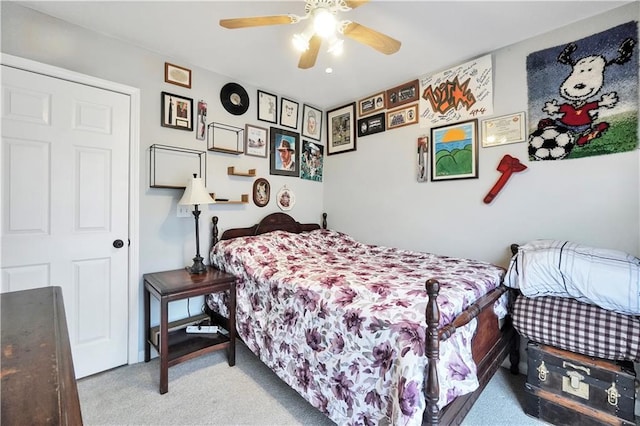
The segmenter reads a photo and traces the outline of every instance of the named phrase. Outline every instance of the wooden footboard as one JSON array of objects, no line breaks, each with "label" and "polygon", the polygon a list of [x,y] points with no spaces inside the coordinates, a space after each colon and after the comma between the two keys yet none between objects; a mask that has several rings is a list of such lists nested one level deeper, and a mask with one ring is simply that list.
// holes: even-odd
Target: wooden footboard
[{"label": "wooden footboard", "polygon": [[[440,316],[437,300],[440,286],[437,280],[432,279],[427,281],[426,286],[428,301],[425,314],[427,323],[426,352],[428,363],[424,384],[426,404],[426,408],[423,417],[423,424],[436,425],[440,424],[453,425],[460,424],[473,405],[492,376],[496,372],[507,355],[511,352],[512,373],[514,371],[514,360],[517,374],[517,359],[514,359],[514,339],[515,333],[508,316],[501,329],[493,309],[493,303],[509,289],[502,286],[484,296],[458,316],[452,323],[440,329],[438,327]],[[477,330],[472,342],[472,348],[473,358],[476,363],[479,388],[471,393],[457,398],[440,411],[437,406],[439,395],[439,384],[436,366],[439,359],[439,341],[445,340],[453,334],[457,328],[465,325],[474,318],[478,318]]]}]

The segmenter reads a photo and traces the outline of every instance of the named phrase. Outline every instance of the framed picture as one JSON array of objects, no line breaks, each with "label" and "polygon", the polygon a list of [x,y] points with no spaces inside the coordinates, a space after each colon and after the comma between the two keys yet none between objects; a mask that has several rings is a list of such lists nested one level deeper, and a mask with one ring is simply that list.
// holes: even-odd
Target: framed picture
[{"label": "framed picture", "polygon": [[165,62],[165,66],[164,81],[167,83],[173,84],[187,88],[191,88],[191,70],[171,63]]},{"label": "framed picture", "polygon": [[381,111],[381,113],[362,118],[358,120],[357,125],[358,133],[358,137],[366,136],[369,135],[385,131],[386,127],[385,113]]},{"label": "framed picture", "polygon": [[386,91],[386,108],[389,109],[393,108],[412,102],[419,100],[419,80],[415,80],[393,88]]},{"label": "framed picture", "polygon": [[311,138],[315,140],[320,141],[321,137],[322,121],[322,111],[309,105],[304,104],[303,109],[303,113],[302,136],[305,137]]},{"label": "framed picture", "polygon": [[207,104],[202,100],[198,101],[197,126],[196,139],[201,140],[206,140],[207,120]]},{"label": "framed picture", "polygon": [[292,128],[297,129],[298,125],[298,114],[299,104],[291,100],[285,98],[281,98],[280,125]]},{"label": "framed picture", "polygon": [[252,194],[254,204],[259,207],[264,207],[269,203],[270,199],[270,185],[268,181],[264,178],[259,178],[254,181],[253,188],[253,196]]},{"label": "framed picture", "polygon": [[303,140],[301,160],[301,170],[300,177],[303,179],[322,182],[323,172],[323,161],[324,147],[320,144],[305,140]]},{"label": "framed picture", "polygon": [[512,114],[484,120],[481,123],[481,131],[482,147],[489,147],[527,141],[525,115],[524,111],[518,113]]},{"label": "framed picture", "polygon": [[268,129],[248,124],[245,124],[245,154],[247,155],[259,157],[267,157]]},{"label": "framed picture", "polygon": [[292,176],[299,177],[299,160],[300,150],[298,133],[274,127],[270,127],[270,174],[275,175]]},{"label": "framed picture", "polygon": [[473,178],[478,178],[478,119],[473,119],[467,121],[431,128],[430,165],[432,181]]},{"label": "framed picture", "polygon": [[286,185],[277,192],[276,198],[276,202],[279,208],[284,211],[288,211],[292,209],[296,201],[295,195]]},{"label": "framed picture", "polygon": [[385,92],[381,92],[371,96],[358,101],[358,116],[361,117],[368,115],[381,110],[385,109]]},{"label": "framed picture", "polygon": [[356,150],[355,117],[355,102],[334,109],[327,112],[327,155],[342,153]]},{"label": "framed picture", "polygon": [[417,103],[406,107],[402,107],[391,111],[387,111],[387,128],[388,130],[408,125],[417,124],[419,119],[418,112],[418,105]]},{"label": "framed picture", "polygon": [[264,121],[272,123],[277,124],[277,96],[260,90],[257,91],[258,99],[258,120]]},{"label": "framed picture", "polygon": [[161,113],[162,111],[161,122],[161,126],[189,131],[193,131],[193,120],[192,116],[193,112],[193,100],[188,98],[165,92],[161,92]]}]

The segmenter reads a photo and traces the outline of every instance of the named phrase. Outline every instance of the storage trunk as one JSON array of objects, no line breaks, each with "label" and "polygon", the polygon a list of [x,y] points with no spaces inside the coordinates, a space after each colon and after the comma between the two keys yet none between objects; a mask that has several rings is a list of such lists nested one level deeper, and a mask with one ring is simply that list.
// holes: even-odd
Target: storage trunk
[{"label": "storage trunk", "polygon": [[525,413],[556,425],[635,425],[634,409],[635,405],[635,374],[633,363],[626,361],[611,361],[573,353],[533,342],[528,343],[528,374],[526,388]]}]

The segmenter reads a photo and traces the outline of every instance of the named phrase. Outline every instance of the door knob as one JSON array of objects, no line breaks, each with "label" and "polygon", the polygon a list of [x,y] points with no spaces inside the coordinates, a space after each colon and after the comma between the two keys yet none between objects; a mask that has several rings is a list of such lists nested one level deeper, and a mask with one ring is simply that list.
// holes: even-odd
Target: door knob
[{"label": "door knob", "polygon": [[123,247],[124,245],[123,241],[121,239],[117,239],[113,241],[113,246],[118,249]]}]

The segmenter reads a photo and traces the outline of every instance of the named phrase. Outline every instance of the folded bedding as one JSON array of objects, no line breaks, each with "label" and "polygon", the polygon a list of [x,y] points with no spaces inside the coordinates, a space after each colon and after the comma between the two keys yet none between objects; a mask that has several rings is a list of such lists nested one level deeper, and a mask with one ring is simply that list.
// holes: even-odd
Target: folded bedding
[{"label": "folded bedding", "polygon": [[505,285],[519,289],[524,296],[532,298],[546,296],[571,298],[622,314],[640,315],[640,259],[623,251],[591,247],[567,241],[553,240],[536,240],[520,246],[517,253],[511,260],[505,280]]}]

